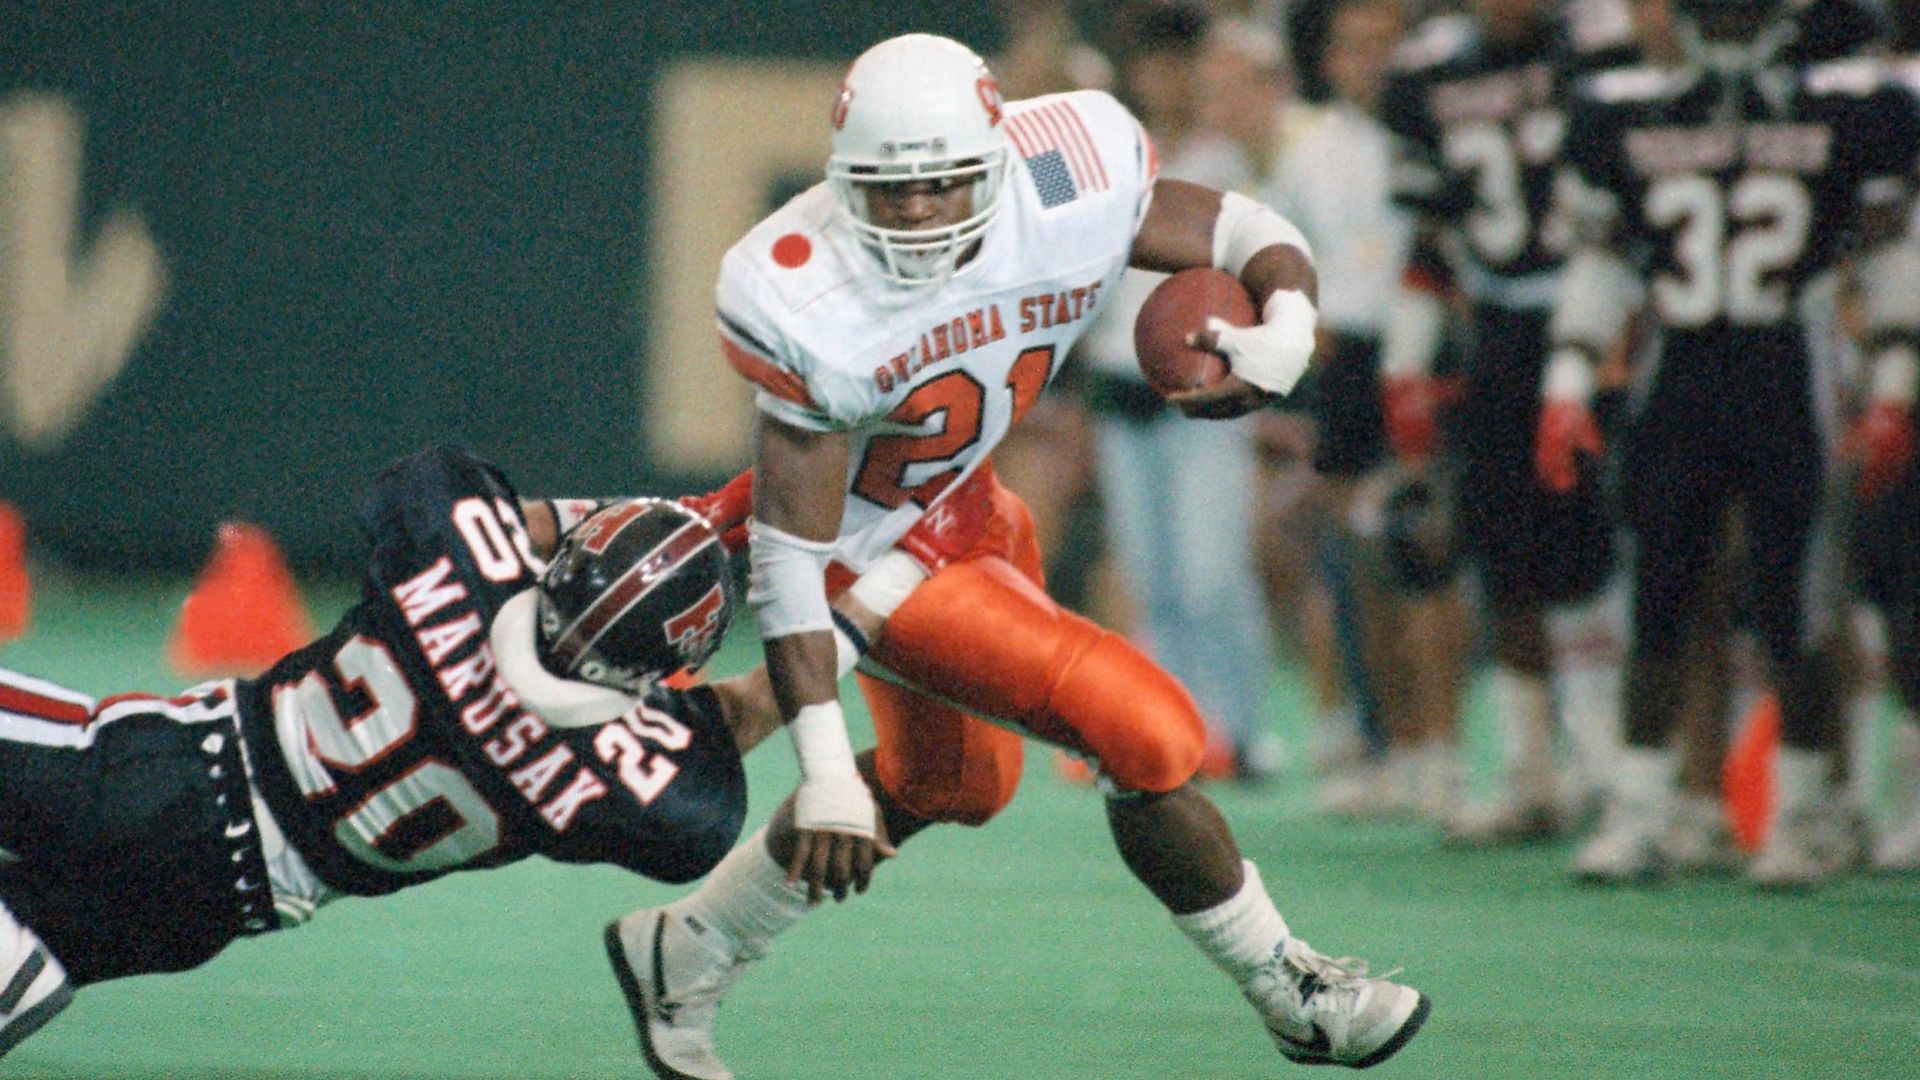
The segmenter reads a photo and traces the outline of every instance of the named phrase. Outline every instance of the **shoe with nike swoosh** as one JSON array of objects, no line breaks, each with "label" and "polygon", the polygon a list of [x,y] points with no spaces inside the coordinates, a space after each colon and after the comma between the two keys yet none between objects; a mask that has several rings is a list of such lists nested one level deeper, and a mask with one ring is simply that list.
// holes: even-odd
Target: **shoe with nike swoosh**
[{"label": "shoe with nike swoosh", "polygon": [[662,908],[639,910],[606,925],[605,944],[611,965],[635,1022],[645,1059],[655,1075],[666,1080],[732,1080],[733,1074],[717,1056],[713,1039],[714,1020],[722,997],[759,955],[736,947],[720,933]]},{"label": "shoe with nike swoosh", "polygon": [[1379,977],[1368,977],[1365,963],[1349,958],[1331,959],[1288,937],[1276,950],[1273,958],[1247,981],[1242,991],[1261,1016],[1280,1053],[1291,1061],[1304,1064],[1334,1064],[1364,1069],[1390,1058],[1415,1035],[1428,1016],[1431,1001],[1422,993]]}]

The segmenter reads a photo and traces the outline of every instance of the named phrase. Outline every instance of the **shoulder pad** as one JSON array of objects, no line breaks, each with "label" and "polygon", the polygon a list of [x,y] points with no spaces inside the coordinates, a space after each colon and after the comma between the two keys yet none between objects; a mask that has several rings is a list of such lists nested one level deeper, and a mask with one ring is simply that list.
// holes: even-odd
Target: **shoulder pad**
[{"label": "shoulder pad", "polygon": [[1394,67],[1409,69],[1434,67],[1467,54],[1478,38],[1478,31],[1472,20],[1463,15],[1445,15],[1432,18],[1423,23],[1396,49],[1393,60]]},{"label": "shoulder pad", "polygon": [[1803,84],[1809,93],[1854,96],[1867,96],[1885,85],[1887,72],[1885,67],[1880,61],[1870,58],[1849,58],[1811,66],[1806,71]]},{"label": "shoulder pad", "polygon": [[1648,65],[1597,72],[1579,84],[1582,95],[1598,102],[1608,104],[1654,100],[1667,95],[1675,84],[1674,72]]},{"label": "shoulder pad", "polygon": [[821,296],[845,284],[852,275],[827,233],[838,210],[825,184],[820,184],[801,194],[753,228],[734,245],[721,265],[723,279],[730,275],[749,274],[769,287],[783,309],[796,312]]}]

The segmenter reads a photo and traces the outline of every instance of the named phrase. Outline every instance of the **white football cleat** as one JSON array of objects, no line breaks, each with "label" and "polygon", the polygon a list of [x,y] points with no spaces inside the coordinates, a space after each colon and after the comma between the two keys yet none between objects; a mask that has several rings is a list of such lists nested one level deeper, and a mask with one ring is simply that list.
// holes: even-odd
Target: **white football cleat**
[{"label": "white football cleat", "polygon": [[1820,885],[1833,876],[1835,869],[1821,854],[1816,821],[1811,813],[1782,814],[1770,828],[1761,849],[1749,867],[1748,876],[1751,884],[1768,889],[1802,889]]},{"label": "white football cleat", "polygon": [[1365,963],[1348,958],[1328,959],[1294,938],[1285,938],[1272,956],[1243,986],[1244,997],[1255,1007],[1283,1057],[1300,1064],[1334,1064],[1366,1069],[1392,1056],[1416,1034],[1430,1012],[1430,1000],[1419,992],[1381,977],[1368,978]]},{"label": "white football cleat", "polygon": [[629,1005],[648,1066],[663,1080],[732,1080],[733,1074],[718,1057],[712,1040],[715,1015],[724,993],[741,977],[750,961],[764,954],[739,949],[717,932],[697,925],[663,908],[639,910],[607,925],[604,940],[614,974]]},{"label": "white football cleat", "polygon": [[74,993],[64,968],[35,934],[17,921],[6,907],[0,904],[0,1056],[37,1031],[70,1003]]},{"label": "white football cleat", "polygon": [[1551,840],[1559,831],[1558,807],[1544,804],[1524,806],[1508,797],[1489,802],[1469,802],[1456,805],[1443,821],[1443,841],[1450,846],[1471,848],[1500,846]]},{"label": "white football cleat", "polygon": [[1659,841],[1659,850],[1673,870],[1681,872],[1728,872],[1738,867],[1742,857],[1734,842],[1731,827],[1717,800],[1708,797],[1689,795],[1680,797],[1672,819]]},{"label": "white football cleat", "polygon": [[1802,889],[1818,886],[1856,869],[1861,864],[1865,846],[1861,834],[1862,826],[1856,813],[1831,806],[1819,806],[1779,815],[1749,869],[1750,883],[1767,889]]},{"label": "white football cleat", "polygon": [[1874,870],[1891,873],[1902,873],[1920,870],[1920,805],[1903,819],[1894,823],[1875,839],[1872,856]]},{"label": "white football cleat", "polygon": [[1655,884],[1664,879],[1666,864],[1659,843],[1661,825],[1657,816],[1615,795],[1604,806],[1599,828],[1576,856],[1572,868],[1573,877],[1582,883],[1605,885]]}]

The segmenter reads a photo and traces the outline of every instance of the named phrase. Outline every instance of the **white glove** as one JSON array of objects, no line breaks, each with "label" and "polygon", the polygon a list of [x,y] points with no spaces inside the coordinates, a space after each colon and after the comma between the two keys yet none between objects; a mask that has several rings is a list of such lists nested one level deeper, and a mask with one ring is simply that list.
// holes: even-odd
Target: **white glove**
[{"label": "white glove", "polygon": [[858,772],[851,770],[845,776],[819,779],[803,779],[795,792],[794,813],[796,829],[837,832],[871,840],[876,837],[877,804]]},{"label": "white glove", "polygon": [[789,724],[802,779],[795,793],[795,826],[802,830],[839,832],[871,840],[876,837],[877,804],[855,766],[842,711],[837,701],[804,706]]},{"label": "white glove", "polygon": [[1209,318],[1207,328],[1215,333],[1217,350],[1227,357],[1231,371],[1246,382],[1268,392],[1283,395],[1291,391],[1307,370],[1315,345],[1316,310],[1304,294],[1293,290],[1274,291],[1263,306],[1263,322],[1252,327],[1235,327],[1218,318]]}]

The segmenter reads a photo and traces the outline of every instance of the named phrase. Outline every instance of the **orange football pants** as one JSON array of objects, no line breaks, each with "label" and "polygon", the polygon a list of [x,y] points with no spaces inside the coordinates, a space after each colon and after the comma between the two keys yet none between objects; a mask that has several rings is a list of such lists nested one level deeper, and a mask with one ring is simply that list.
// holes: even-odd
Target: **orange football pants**
[{"label": "orange football pants", "polygon": [[1021,735],[972,715],[991,717],[1035,737],[1095,759],[1099,770],[1121,790],[1164,793],[1193,777],[1204,751],[1204,726],[1199,710],[1183,686],[1124,639],[1061,607],[1044,593],[1041,559],[1029,511],[1016,495],[992,481],[992,516],[973,547],[917,588],[888,621],[871,658],[925,693],[862,673],[859,680],[877,729],[877,774],[886,791],[912,813],[931,820],[981,825],[1008,803],[1017,787],[1024,759]]}]

